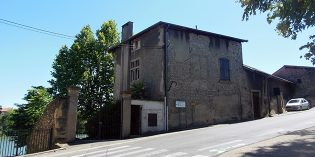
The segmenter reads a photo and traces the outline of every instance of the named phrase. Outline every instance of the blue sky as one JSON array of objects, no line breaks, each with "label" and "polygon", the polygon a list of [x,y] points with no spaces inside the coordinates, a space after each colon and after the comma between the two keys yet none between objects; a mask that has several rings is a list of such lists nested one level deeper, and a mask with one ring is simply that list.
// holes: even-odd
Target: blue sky
[{"label": "blue sky", "polygon": [[[298,47],[307,42],[308,38],[307,36],[310,31],[306,31],[299,35],[297,40],[293,41],[280,37],[274,30],[275,24],[268,25],[264,14],[251,17],[249,21],[242,21],[242,15],[243,11],[239,4],[232,0],[217,1],[201,0],[196,1],[180,0],[158,0],[154,1],[140,0],[127,1],[119,0],[112,1],[96,0],[85,1],[69,0],[40,1],[36,0],[21,1],[3,0],[0,3],[0,18],[43,29],[59,33],[75,36],[81,29],[84,25],[89,25],[95,30],[99,28],[103,22],[114,18],[121,32],[121,26],[128,21],[134,21],[134,32],[136,33],[159,21],[163,21],[194,28],[197,24],[198,29],[226,35],[249,40],[249,42],[243,44],[243,63],[259,69],[268,73],[272,73],[284,65],[293,65],[312,66],[311,62],[298,57],[307,51],[299,51]],[[22,99],[27,91],[31,86],[37,86],[41,85],[49,87],[47,81],[51,79],[50,71],[53,61],[61,46],[66,45],[70,46],[73,41],[68,39],[54,37],[10,26],[0,23],[0,105],[7,106],[13,106],[14,103],[25,103]]]}]

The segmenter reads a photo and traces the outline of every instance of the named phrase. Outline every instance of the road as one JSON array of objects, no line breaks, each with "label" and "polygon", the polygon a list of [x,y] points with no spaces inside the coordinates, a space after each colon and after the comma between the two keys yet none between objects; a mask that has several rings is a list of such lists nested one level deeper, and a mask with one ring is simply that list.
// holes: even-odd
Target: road
[{"label": "road", "polygon": [[59,157],[63,156],[76,157],[101,157],[105,156],[110,157],[145,157],[149,156],[178,157],[209,157],[218,155],[233,149],[268,139],[290,132],[315,126],[315,108],[305,111],[291,112],[273,117],[270,117],[257,120],[239,123],[216,125],[204,128],[165,134],[147,137],[109,142],[104,142],[74,146],[70,147],[65,150],[60,150],[55,152],[44,154],[36,154],[36,156],[42,156]]}]

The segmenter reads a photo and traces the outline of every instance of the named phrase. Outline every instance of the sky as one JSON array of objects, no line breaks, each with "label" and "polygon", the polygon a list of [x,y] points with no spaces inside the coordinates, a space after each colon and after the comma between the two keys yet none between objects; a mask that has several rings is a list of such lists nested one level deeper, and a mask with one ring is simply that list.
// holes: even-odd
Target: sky
[{"label": "sky", "polygon": [[[87,1],[67,0],[48,0],[44,1],[32,0],[23,1],[5,0],[0,0],[0,18],[22,24],[46,30],[71,36],[76,36],[85,25],[90,25],[94,31],[100,28],[103,22],[112,19],[116,21],[120,33],[121,31],[121,26],[131,20],[134,24],[134,34],[160,21],[167,22],[193,28],[197,25],[198,29],[206,31],[248,40],[248,42],[243,44],[243,63],[271,74],[284,65],[289,65],[312,66],[311,62],[299,57],[308,51],[300,51],[299,47],[307,42],[310,30],[300,33],[298,39],[293,41],[279,36],[275,30],[275,23],[269,25],[266,20],[266,14],[260,14],[250,17],[250,21],[242,21],[243,8],[234,0],[200,0],[196,1],[188,0],[158,0],[154,1],[142,0],[135,0],[131,1],[117,0],[113,1],[105,0],[91,0]],[[71,46],[74,40],[47,35],[11,26],[0,22],[0,105],[7,107],[14,107],[15,102],[19,104],[24,103],[23,97],[32,86],[41,86],[50,87],[48,80],[52,79],[51,74],[53,61],[59,50],[64,45]]]}]

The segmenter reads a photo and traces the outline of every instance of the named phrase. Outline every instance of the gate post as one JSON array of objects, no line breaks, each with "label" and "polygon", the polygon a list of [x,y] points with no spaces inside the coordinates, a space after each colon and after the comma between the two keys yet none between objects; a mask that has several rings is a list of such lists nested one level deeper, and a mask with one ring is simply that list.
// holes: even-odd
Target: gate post
[{"label": "gate post", "polygon": [[79,94],[80,88],[78,87],[71,87],[67,88],[69,98],[68,99],[68,111],[66,117],[66,141],[69,142],[74,141],[75,139],[76,133],[77,115],[77,110]]},{"label": "gate post", "polygon": [[121,114],[122,118],[121,119],[121,132],[122,138],[126,138],[129,137],[130,133],[131,116],[131,94],[127,92],[124,92],[121,94],[122,98],[121,104],[122,102],[121,111],[122,111]]}]

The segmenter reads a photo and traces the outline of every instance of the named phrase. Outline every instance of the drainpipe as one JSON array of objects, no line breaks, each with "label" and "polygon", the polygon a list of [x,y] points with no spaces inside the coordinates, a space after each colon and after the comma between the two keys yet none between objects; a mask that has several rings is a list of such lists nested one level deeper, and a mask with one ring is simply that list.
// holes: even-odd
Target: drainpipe
[{"label": "drainpipe", "polygon": [[164,114],[165,124],[165,131],[168,131],[168,111],[167,94],[167,65],[167,54],[168,42],[167,33],[169,28],[169,24],[168,23],[165,27],[164,25],[164,112],[165,116]]},{"label": "drainpipe", "polygon": [[268,116],[271,117],[271,105],[270,102],[271,104],[270,99],[270,94],[271,96],[270,91],[269,85],[270,86],[269,84],[269,80],[270,76],[267,76],[266,80],[265,78],[266,82],[266,86],[265,84],[266,88],[266,92],[268,100]]}]

